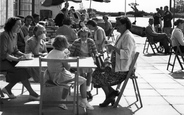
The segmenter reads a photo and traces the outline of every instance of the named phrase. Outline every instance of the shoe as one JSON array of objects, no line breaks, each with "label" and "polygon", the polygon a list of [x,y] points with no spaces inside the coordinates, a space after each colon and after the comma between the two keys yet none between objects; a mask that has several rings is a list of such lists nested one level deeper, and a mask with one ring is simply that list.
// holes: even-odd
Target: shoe
[{"label": "shoe", "polygon": [[87,102],[87,103],[80,101],[79,106],[80,106],[89,110],[94,110],[94,107],[92,106]]},{"label": "shoe", "polygon": [[113,106],[115,102],[115,98],[106,98],[104,102],[100,104],[99,103],[99,107],[107,107],[111,102],[112,107]]},{"label": "shoe", "polygon": [[3,93],[7,94],[10,99],[15,99],[17,97],[13,94],[9,94],[7,90],[5,89],[7,88],[3,88],[2,91]]},{"label": "shoe", "polygon": [[67,108],[66,104],[59,104],[59,106],[58,107],[64,110],[68,110],[68,106]]},{"label": "shoe", "polygon": [[93,97],[90,91],[88,91],[87,94],[87,99],[88,101],[92,101]]},{"label": "shoe", "polygon": [[40,96],[34,97],[36,96],[29,95],[29,100],[32,101],[39,101],[40,100]]}]

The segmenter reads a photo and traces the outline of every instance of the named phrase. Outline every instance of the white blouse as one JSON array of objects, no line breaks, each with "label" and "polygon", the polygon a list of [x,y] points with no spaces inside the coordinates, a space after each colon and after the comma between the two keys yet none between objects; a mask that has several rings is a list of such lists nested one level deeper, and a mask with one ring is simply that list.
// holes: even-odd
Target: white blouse
[{"label": "white blouse", "polygon": [[171,37],[172,45],[173,47],[179,45],[177,46],[181,45],[184,46],[184,36],[182,30],[178,28],[175,28],[172,32]]},{"label": "white blouse", "polygon": [[[119,72],[120,71],[122,72],[129,71],[129,68],[134,57],[136,50],[136,45],[133,34],[128,30],[126,30],[123,35],[119,38],[118,38],[115,43],[116,45],[117,48],[120,49],[120,56],[117,52],[116,55],[116,59],[115,72]],[[121,40],[117,40],[119,39]],[[118,41],[118,43],[116,43],[117,42]]]}]

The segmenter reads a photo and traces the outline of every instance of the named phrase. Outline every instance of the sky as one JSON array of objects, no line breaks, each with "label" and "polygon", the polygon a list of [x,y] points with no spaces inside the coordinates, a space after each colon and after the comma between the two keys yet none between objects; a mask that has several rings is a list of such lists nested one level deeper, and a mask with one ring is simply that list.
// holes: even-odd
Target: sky
[{"label": "sky", "polygon": [[[137,5],[138,10],[142,11],[142,10],[146,12],[156,12],[156,8],[160,8],[161,6],[163,7],[167,5],[168,7],[169,5],[169,1],[171,0],[126,0],[126,9],[127,13],[129,11],[133,11],[131,7],[127,4],[134,3],[135,3],[135,2],[139,4],[138,7]],[[92,1],[91,6],[91,8],[93,8],[99,11],[110,12],[125,12],[125,0],[111,0],[111,2],[109,3],[101,3]],[[83,0],[83,4],[84,8],[89,8],[90,4],[90,1],[84,0]],[[77,3],[69,2],[70,6],[74,6],[76,8],[74,9],[79,9],[80,7],[79,3]]]}]

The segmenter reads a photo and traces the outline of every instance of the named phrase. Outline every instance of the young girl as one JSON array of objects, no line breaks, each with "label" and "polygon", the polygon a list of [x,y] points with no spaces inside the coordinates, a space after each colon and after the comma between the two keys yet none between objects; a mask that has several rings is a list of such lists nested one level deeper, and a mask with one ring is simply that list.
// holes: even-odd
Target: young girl
[{"label": "young girl", "polygon": [[[75,75],[73,74],[69,71],[70,67],[71,66],[67,63],[58,63],[48,62],[48,68],[47,73],[49,73],[50,77],[49,75],[50,80],[52,80],[55,84],[59,85],[63,83],[66,83],[64,84],[71,82],[71,79],[74,79]],[[47,54],[47,58],[62,59],[67,58],[69,55],[69,51],[67,49],[69,44],[66,37],[63,35],[57,35],[55,39],[52,45],[53,45],[54,49],[50,51],[48,55]],[[87,109],[91,110],[95,109],[88,103],[86,96],[86,79],[82,77],[79,76],[78,82],[79,82],[80,87],[80,91],[82,99],[81,103],[79,104],[83,107]],[[66,107],[66,106],[63,108],[64,103],[60,107],[64,109],[68,109]],[[65,99],[66,97],[62,98]]]},{"label": "young girl", "polygon": [[[79,39],[76,39],[72,44],[69,50],[70,50],[70,56],[74,56],[75,58],[75,56],[84,57],[90,57],[97,54],[97,49],[95,43],[92,39],[88,37],[90,33],[88,29],[84,27],[85,28],[80,29],[78,33]],[[87,97],[89,101],[93,98],[90,92],[90,86],[92,78],[92,69],[88,69],[84,68],[79,70],[81,71],[80,72],[82,76],[87,78]]]}]

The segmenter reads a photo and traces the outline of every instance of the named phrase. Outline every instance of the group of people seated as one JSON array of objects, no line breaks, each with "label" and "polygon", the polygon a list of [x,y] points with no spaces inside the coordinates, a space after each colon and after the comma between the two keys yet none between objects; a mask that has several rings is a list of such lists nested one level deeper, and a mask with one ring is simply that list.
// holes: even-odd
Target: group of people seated
[{"label": "group of people seated", "polygon": [[[80,91],[82,98],[80,105],[90,110],[94,109],[92,105],[89,104],[89,101],[93,98],[90,92],[91,88],[90,86],[92,82],[95,87],[101,87],[106,95],[105,99],[103,103],[99,104],[100,107],[107,107],[110,103],[113,105],[116,97],[120,92],[113,89],[112,86],[121,83],[125,79],[127,74],[129,70],[129,67],[136,51],[136,48],[133,34],[130,31],[131,23],[128,17],[120,17],[116,18],[116,29],[120,34],[115,41],[115,45],[109,44],[104,44],[106,40],[106,35],[104,29],[97,24],[95,20],[88,20],[85,25],[76,32],[70,29],[70,25],[71,21],[69,18],[65,18],[62,25],[59,28],[52,44],[53,48],[49,53],[46,47],[45,41],[46,35],[46,30],[44,26],[38,23],[34,26],[31,37],[29,31],[31,20],[30,16],[26,16],[23,26],[20,18],[16,17],[10,17],[6,22],[4,27],[4,31],[0,35],[0,64],[1,62],[0,69],[2,71],[7,71],[6,81],[9,83],[1,90],[5,93],[12,99],[16,98],[11,89],[19,82],[23,82],[22,83],[27,89],[30,94],[29,97],[30,100],[39,100],[39,96],[32,88],[28,79],[32,76],[34,80],[39,82],[38,68],[19,68],[15,67],[18,62],[25,59],[27,53],[32,53],[34,57],[43,56],[49,58],[57,58],[61,59],[69,57],[73,57],[77,56],[82,57],[91,57],[97,54],[102,52],[105,46],[109,51],[113,51],[115,55],[114,62],[114,67],[113,71],[99,73],[98,68],[94,71],[93,69],[80,69],[79,83],[81,86]],[[55,64],[53,63],[48,63],[47,72],[52,73],[49,78],[55,83],[59,85],[66,81],[75,78],[68,64],[64,63]],[[27,33],[24,37],[25,41],[25,48],[21,52],[17,45],[17,37],[21,30],[22,32],[24,28]],[[67,105],[59,105],[63,109],[67,109]],[[68,32],[66,31],[72,31],[74,33]],[[71,38],[69,34],[73,34]],[[94,33],[91,36],[91,31]],[[57,69],[59,71],[53,71]]]},{"label": "group of people seated", "polygon": [[166,33],[162,32],[164,33],[159,33],[155,31],[154,24],[154,20],[153,18],[149,18],[149,25],[147,26],[145,30],[146,36],[147,37],[149,42],[151,43],[155,43],[159,42],[161,47],[162,45],[165,51],[164,54],[166,54],[166,55],[171,53],[171,48],[173,47],[176,52],[177,47],[176,46],[178,45],[183,53],[184,40],[183,31],[184,33],[183,29],[184,31],[184,24],[183,26],[184,20],[182,19],[178,19],[174,22],[174,26],[175,26],[172,31],[170,38]]}]

